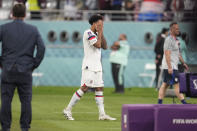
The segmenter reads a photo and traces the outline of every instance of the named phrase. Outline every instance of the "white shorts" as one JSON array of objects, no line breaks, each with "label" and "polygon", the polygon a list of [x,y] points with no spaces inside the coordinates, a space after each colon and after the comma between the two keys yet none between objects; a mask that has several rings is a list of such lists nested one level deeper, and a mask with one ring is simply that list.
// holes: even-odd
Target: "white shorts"
[{"label": "white shorts", "polygon": [[104,87],[104,82],[102,76],[102,71],[95,72],[95,71],[86,70],[82,70],[81,85],[82,87],[85,83],[86,86],[93,88],[100,87]]}]

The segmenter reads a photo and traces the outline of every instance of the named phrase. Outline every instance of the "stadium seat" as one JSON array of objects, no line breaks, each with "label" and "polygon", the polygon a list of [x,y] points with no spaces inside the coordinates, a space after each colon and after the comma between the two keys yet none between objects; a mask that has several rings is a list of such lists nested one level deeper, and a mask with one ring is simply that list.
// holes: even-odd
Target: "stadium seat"
[{"label": "stadium seat", "polygon": [[[146,63],[144,67],[144,72],[139,74],[139,77],[144,78],[139,80],[144,81],[142,80],[146,77],[150,77],[151,79],[149,86],[150,87],[152,87],[154,83],[155,77],[155,71],[156,67],[154,63]],[[140,84],[142,82],[138,83]],[[138,85],[140,86],[142,85],[140,85]]]},{"label": "stadium seat", "polygon": [[35,87],[39,86],[41,77],[43,76],[43,73],[41,72],[35,71],[37,72],[33,72],[32,75],[34,79],[35,77]]}]

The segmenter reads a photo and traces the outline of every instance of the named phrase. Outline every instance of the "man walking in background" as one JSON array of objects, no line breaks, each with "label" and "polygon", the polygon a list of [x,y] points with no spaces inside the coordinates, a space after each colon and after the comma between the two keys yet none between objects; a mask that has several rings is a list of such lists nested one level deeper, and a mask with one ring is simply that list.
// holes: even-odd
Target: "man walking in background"
[{"label": "man walking in background", "polygon": [[114,42],[114,43],[111,47],[112,51],[110,55],[111,68],[113,80],[115,85],[115,93],[124,93],[124,71],[126,66],[128,62],[128,57],[130,48],[127,40],[127,36],[124,34],[120,34],[119,39],[119,41]]},{"label": "man walking in background", "polygon": [[[44,56],[45,48],[43,41],[41,37],[37,28],[31,25],[27,24],[23,21],[25,17],[26,13],[26,7],[22,4],[15,4],[12,10],[13,18],[14,20],[11,22],[0,26],[0,40],[2,43],[2,55],[0,58],[0,65],[2,69],[1,88],[1,119],[2,131],[10,131],[12,114],[11,116],[11,104],[15,89],[17,87],[18,92],[21,104],[21,110],[20,125],[22,131],[28,131],[30,127],[32,116],[32,109],[31,105],[32,95],[32,71],[39,66]],[[34,54],[35,48],[37,49],[35,58]]]},{"label": "man walking in background", "polygon": [[82,66],[81,88],[76,91],[73,95],[69,103],[65,109],[63,111],[64,116],[69,120],[75,120],[72,116],[72,111],[71,113],[72,108],[80,99],[88,89],[89,88],[95,88],[95,99],[98,106],[99,112],[99,120],[116,120],[116,118],[113,118],[106,114],[104,108],[104,98],[103,94],[104,82],[102,76],[103,76],[101,58],[101,48],[103,49],[107,49],[107,44],[103,34],[103,17],[100,15],[92,15],[89,20],[89,24],[91,25],[90,29],[87,29],[84,33],[83,40],[84,52],[84,56]]},{"label": "man walking in background", "polygon": [[178,98],[183,104],[187,104],[185,100],[184,99],[184,95],[180,93],[178,70],[178,66],[179,60],[188,71],[188,67],[185,63],[181,55],[179,48],[179,42],[177,38],[180,32],[179,31],[179,27],[177,23],[175,22],[174,22],[170,24],[170,35],[165,39],[164,48],[164,53],[162,63],[162,69],[164,69],[164,79],[162,84],[159,90],[158,100],[158,104],[162,104],[166,91],[170,84],[174,86],[175,93]]}]

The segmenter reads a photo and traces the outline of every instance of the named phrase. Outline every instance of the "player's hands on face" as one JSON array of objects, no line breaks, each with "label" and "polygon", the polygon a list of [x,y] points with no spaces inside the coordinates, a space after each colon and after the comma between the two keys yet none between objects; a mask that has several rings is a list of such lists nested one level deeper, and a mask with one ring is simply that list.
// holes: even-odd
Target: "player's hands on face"
[{"label": "player's hands on face", "polygon": [[173,69],[171,68],[169,68],[168,71],[169,74],[173,74]]},{"label": "player's hands on face", "polygon": [[103,31],[103,22],[104,21],[100,20],[96,23],[96,30],[99,32],[97,33],[102,33]]}]

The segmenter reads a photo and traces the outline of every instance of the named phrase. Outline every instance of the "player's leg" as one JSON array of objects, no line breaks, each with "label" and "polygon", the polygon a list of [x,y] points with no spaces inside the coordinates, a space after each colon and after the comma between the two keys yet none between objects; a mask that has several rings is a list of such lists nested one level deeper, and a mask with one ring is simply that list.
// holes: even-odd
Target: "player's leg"
[{"label": "player's leg", "polygon": [[173,70],[174,80],[173,78],[174,83],[174,85],[173,83],[175,93],[177,97],[182,103],[183,104],[187,104],[185,100],[184,101],[184,96],[181,92],[180,94],[179,80],[179,74],[178,70]]},{"label": "player's leg", "polygon": [[74,120],[74,118],[72,116],[72,111],[71,113],[72,109],[72,108],[81,98],[88,89],[88,87],[84,84],[83,86],[74,93],[68,105],[67,106],[63,111],[64,116],[69,120]]},{"label": "player's leg", "polygon": [[105,115],[104,106],[104,100],[103,91],[103,87],[99,87],[95,88],[95,100],[99,110],[99,115]]},{"label": "player's leg", "polygon": [[159,90],[158,97],[158,104],[162,104],[163,103],[163,99],[165,96],[166,91],[169,85],[170,85],[170,81],[172,80],[172,75],[168,73],[168,71],[169,70],[165,69],[163,71],[164,76],[163,77],[163,82]]},{"label": "player's leg", "polygon": [[115,91],[113,92],[118,92],[119,91],[118,78],[118,73],[120,68],[120,64],[112,63],[112,76],[115,87]]},{"label": "player's leg", "polygon": [[104,108],[104,100],[103,91],[103,87],[96,87],[95,90],[95,97],[96,103],[98,107],[99,111],[99,120],[116,120],[116,118],[113,118],[108,115],[106,115]]},{"label": "player's leg", "polygon": [[118,74],[118,85],[119,87],[118,92],[120,93],[124,93],[124,74],[125,66],[121,64],[120,63],[120,68]]},{"label": "player's leg", "polygon": [[158,104],[162,104],[163,103],[163,99],[165,96],[166,91],[168,87],[168,84],[164,82],[163,82],[159,90],[158,97]]},{"label": "player's leg", "polygon": [[72,118],[72,114],[71,112],[72,108],[81,98],[88,89],[90,79],[89,81],[89,79],[91,76],[91,72],[90,72],[86,70],[82,70],[81,84],[81,88],[76,91],[73,95],[69,103],[65,109],[63,111],[65,117],[69,120],[74,120],[73,116]]},{"label": "player's leg", "polygon": [[182,103],[183,104],[187,104],[184,98],[184,96],[181,92],[180,94],[180,90],[179,83],[175,83],[177,84],[174,84],[174,90],[177,97]]},{"label": "player's leg", "polygon": [[[11,108],[11,104],[14,94],[14,92],[16,85],[14,82],[12,82],[13,77],[9,77],[11,76],[7,74],[9,73],[3,70],[2,73],[1,86],[0,90],[1,96],[1,102],[0,117],[1,117],[0,119],[2,130],[9,131],[11,126],[12,116]],[[11,80],[7,78],[12,78]],[[9,74],[11,74],[10,72]]]},{"label": "player's leg", "polygon": [[116,119],[111,117],[107,115],[106,114],[104,108],[104,94],[103,96],[104,83],[102,75],[103,75],[101,71],[99,72],[94,72],[92,76],[93,80],[92,88],[93,87],[95,87],[95,97],[96,103],[98,107],[99,111],[99,120],[116,120]]}]

